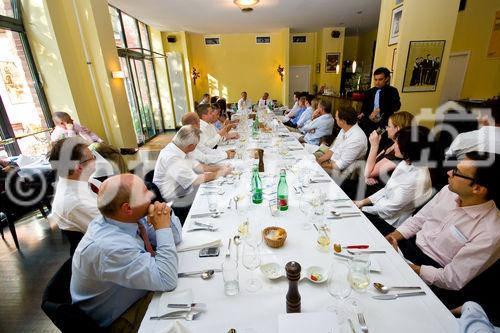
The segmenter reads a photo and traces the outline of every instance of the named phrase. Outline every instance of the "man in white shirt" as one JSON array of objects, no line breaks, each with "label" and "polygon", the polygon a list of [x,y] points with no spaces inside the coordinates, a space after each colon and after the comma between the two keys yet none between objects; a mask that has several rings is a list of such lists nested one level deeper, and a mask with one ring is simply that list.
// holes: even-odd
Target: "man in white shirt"
[{"label": "man in white shirt", "polygon": [[258,105],[260,107],[268,107],[271,102],[272,104],[272,100],[269,97],[269,93],[265,92],[263,95],[263,97],[259,100]]},{"label": "man in white shirt", "polygon": [[200,105],[203,104],[209,104],[210,102],[210,94],[206,93],[204,94],[203,95],[202,99],[199,103]]},{"label": "man in white shirt", "polygon": [[154,173],[153,182],[159,189],[164,200],[173,202],[172,206],[178,217],[183,221],[185,211],[180,212],[176,210],[176,207],[183,207],[186,211],[190,207],[194,199],[195,187],[202,183],[212,181],[221,175],[224,176],[231,172],[231,168],[224,166],[208,166],[188,157],[188,154],[195,150],[200,140],[200,130],[190,125],[187,125],[180,128],[170,143],[161,150],[156,163]]},{"label": "man in white shirt", "polygon": [[[235,151],[232,149],[226,151],[219,149],[213,149],[206,146],[201,143],[199,143],[194,151],[188,154],[188,157],[196,160],[201,163],[208,164],[214,164],[226,159],[232,159],[235,155]],[[184,114],[181,121],[183,126],[187,125],[191,125],[196,128],[200,130],[200,118],[196,112],[189,112]]]},{"label": "man in white shirt", "polygon": [[474,151],[485,152],[499,154],[500,152],[500,100],[496,100],[486,104],[486,108],[482,110],[480,115],[478,117],[478,124],[480,128],[478,130],[462,133],[459,134],[452,143],[445,155],[447,158],[454,157],[462,159],[467,152]]},{"label": "man in white shirt", "polygon": [[85,233],[90,222],[100,214],[97,208],[96,200],[97,196],[91,189],[91,185],[88,180],[95,169],[95,157],[89,149],[86,141],[79,137],[70,137],[55,142],[49,154],[49,160],[53,169],[57,171],[58,176],[58,180],[52,205],[52,210],[48,220],[55,222],[69,240],[70,242],[70,254],[73,254],[76,247],[82,235],[77,233]]},{"label": "man in white shirt", "polygon": [[337,124],[341,129],[332,147],[323,155],[317,158],[317,162],[327,169],[332,169],[342,171],[351,166],[355,161],[363,159],[365,157],[367,150],[367,138],[364,132],[357,124],[357,114],[353,107],[347,107],[336,110],[335,120]]},{"label": "man in white shirt", "polygon": [[305,135],[299,139],[299,141],[315,145],[319,145],[320,139],[325,136],[331,135],[333,130],[334,124],[334,120],[331,114],[331,106],[329,102],[322,100],[318,103],[317,109],[314,112],[311,120],[307,121],[301,129]]},{"label": "man in white shirt", "polygon": [[200,141],[203,145],[208,147],[213,148],[225,140],[234,139],[239,137],[238,133],[230,132],[231,129],[237,125],[233,124],[225,124],[219,132],[214,125],[218,118],[218,112],[208,104],[203,104],[197,106],[196,111],[200,119],[200,128],[201,132]]},{"label": "man in white shirt", "polygon": [[249,109],[251,109],[252,105],[251,101],[248,99],[247,98],[247,92],[243,91],[241,94],[241,97],[239,101],[238,99],[238,110]]}]

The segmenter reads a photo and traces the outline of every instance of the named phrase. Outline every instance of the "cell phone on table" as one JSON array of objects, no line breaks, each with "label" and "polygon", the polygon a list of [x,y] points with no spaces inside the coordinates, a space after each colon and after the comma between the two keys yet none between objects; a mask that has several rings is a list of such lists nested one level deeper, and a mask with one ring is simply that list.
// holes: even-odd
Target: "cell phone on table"
[{"label": "cell phone on table", "polygon": [[206,248],[202,248],[199,253],[199,257],[201,258],[206,257],[215,257],[219,256],[219,247],[208,247]]}]

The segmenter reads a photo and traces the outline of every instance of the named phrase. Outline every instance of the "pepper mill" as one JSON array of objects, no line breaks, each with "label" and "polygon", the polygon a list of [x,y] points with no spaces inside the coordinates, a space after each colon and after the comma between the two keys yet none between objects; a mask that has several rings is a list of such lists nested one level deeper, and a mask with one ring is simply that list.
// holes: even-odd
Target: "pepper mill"
[{"label": "pepper mill", "polygon": [[259,162],[259,172],[264,172],[264,159],[263,161],[264,150],[262,149],[257,149],[257,151]]},{"label": "pepper mill", "polygon": [[301,268],[300,264],[294,261],[292,261],[287,263],[285,267],[287,278],[289,281],[289,286],[288,291],[286,297],[286,309],[287,313],[301,313],[301,297],[298,290],[298,281],[300,278],[301,272]]}]

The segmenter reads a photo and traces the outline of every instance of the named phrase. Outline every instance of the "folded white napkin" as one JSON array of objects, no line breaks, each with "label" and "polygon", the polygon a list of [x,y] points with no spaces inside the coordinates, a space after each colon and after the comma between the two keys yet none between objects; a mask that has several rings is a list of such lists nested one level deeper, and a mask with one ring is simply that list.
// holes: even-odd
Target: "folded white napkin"
[{"label": "folded white napkin", "polygon": [[189,330],[183,325],[178,321],[175,321],[171,328],[166,332],[169,333],[190,333],[191,331]]},{"label": "folded white napkin", "polygon": [[176,290],[169,292],[164,292],[161,296],[158,305],[157,310],[154,316],[162,316],[169,313],[176,312],[186,309],[173,308],[169,308],[167,304],[189,304],[193,303],[194,299],[193,293],[191,289],[186,289],[184,290]]},{"label": "folded white napkin", "polygon": [[[219,238],[218,240],[216,240],[200,243],[195,243],[190,241],[188,242],[183,241],[177,248],[177,252],[183,252],[197,250],[207,247],[220,247],[222,246],[222,242]],[[195,238],[194,235],[193,238]]]},{"label": "folded white napkin", "polygon": [[300,313],[280,314],[278,323],[279,327],[278,333],[300,333],[304,332],[327,333],[337,333],[341,331],[338,323],[336,314],[334,313],[320,312],[322,313]]}]

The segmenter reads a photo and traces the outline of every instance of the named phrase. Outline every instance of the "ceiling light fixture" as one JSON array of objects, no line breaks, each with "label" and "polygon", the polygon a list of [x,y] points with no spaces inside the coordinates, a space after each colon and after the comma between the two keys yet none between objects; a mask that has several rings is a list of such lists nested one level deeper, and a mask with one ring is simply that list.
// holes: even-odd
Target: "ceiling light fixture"
[{"label": "ceiling light fixture", "polygon": [[252,8],[259,3],[259,0],[233,0],[233,3],[238,6],[241,10],[243,12],[250,12],[254,9]]}]

